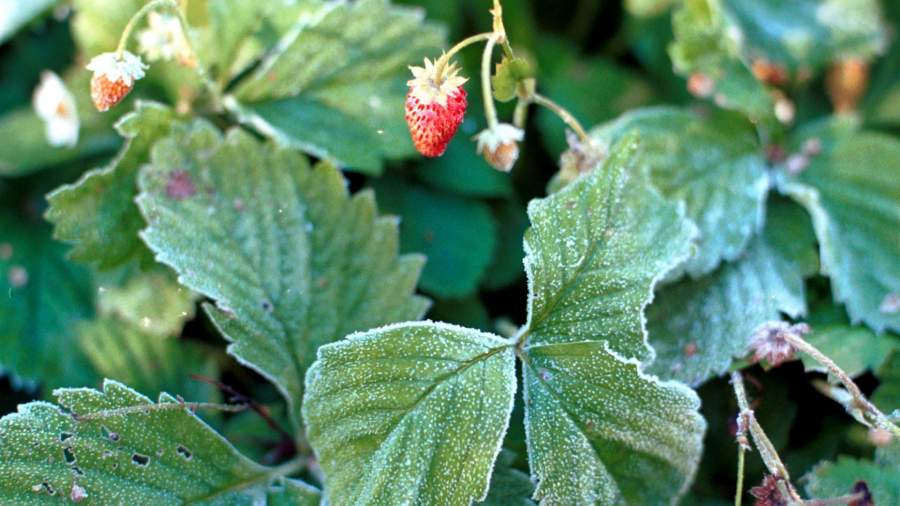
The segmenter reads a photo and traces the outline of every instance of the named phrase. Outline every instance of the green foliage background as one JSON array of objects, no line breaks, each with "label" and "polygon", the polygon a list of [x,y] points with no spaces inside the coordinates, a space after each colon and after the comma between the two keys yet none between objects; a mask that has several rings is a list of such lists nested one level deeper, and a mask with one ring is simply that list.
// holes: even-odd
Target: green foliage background
[{"label": "green foliage background", "polygon": [[[509,175],[494,170],[475,153],[471,138],[485,126],[478,77],[480,50],[460,53],[469,95],[468,116],[441,159],[417,158],[401,118],[407,68],[463,37],[490,29],[487,0],[364,0],[359,2],[190,0],[188,12],[200,58],[222,96],[205,92],[195,73],[174,63],[154,63],[126,101],[104,115],[89,105],[87,60],[114,48],[123,25],[144,1],[0,2],[12,13],[0,34],[0,415],[37,400],[0,423],[0,502],[37,501],[72,494],[84,469],[124,476],[124,488],[97,481],[93,500],[317,504],[326,477],[331,502],[399,503],[414,483],[422,501],[467,504],[488,487],[487,504],[582,503],[658,504],[683,493],[682,504],[731,504],[734,492],[736,405],[723,373],[746,366],[757,416],[804,492],[817,498],[847,494],[856,479],[868,480],[878,505],[900,502],[900,456],[895,446],[875,449],[861,426],[809,381],[825,377],[809,356],[769,371],[743,362],[752,330],[767,320],[809,321],[809,340],[843,367],[884,412],[900,409],[900,311],[900,233],[900,3],[874,0],[649,0],[504,0],[505,24],[514,49],[533,63],[539,90],[571,111],[610,155],[598,170],[544,199],[567,145],[564,125],[549,110],[531,110],[519,161]],[[29,100],[43,70],[60,74],[76,98],[81,125],[79,143],[72,148],[50,148]],[[829,69],[847,57],[868,61],[868,82],[854,112],[837,114],[829,98]],[[250,398],[272,416],[171,409],[172,403],[239,401]],[[775,87],[754,77],[754,64],[763,61],[783,69],[789,80]],[[321,461],[285,477],[282,466],[314,448]],[[517,358],[502,338],[520,326],[530,339]],[[796,111],[787,123],[774,113],[780,95],[789,96]],[[427,402],[383,386],[423,384]],[[172,179],[187,177],[191,199],[172,198]],[[750,454],[747,482],[761,482],[765,467]],[[445,464],[441,475],[418,476],[430,456]],[[708,79],[711,93],[689,93],[689,78]],[[169,474],[140,473],[144,455]],[[440,445],[470,448],[467,461]],[[513,102],[498,105],[501,118],[511,118]],[[223,392],[198,375],[234,388]],[[412,412],[401,424],[390,410]],[[407,323],[425,318],[453,325]],[[183,478],[202,464],[202,476]]]}]

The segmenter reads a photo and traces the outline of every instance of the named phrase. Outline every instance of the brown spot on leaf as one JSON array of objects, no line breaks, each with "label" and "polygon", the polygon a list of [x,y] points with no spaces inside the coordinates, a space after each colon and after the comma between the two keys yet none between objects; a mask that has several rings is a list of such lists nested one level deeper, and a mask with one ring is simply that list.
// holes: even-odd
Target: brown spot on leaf
[{"label": "brown spot on leaf", "polygon": [[169,178],[166,184],[166,194],[171,198],[177,200],[183,200],[196,194],[196,188],[190,174],[183,170],[176,170],[169,173]]}]

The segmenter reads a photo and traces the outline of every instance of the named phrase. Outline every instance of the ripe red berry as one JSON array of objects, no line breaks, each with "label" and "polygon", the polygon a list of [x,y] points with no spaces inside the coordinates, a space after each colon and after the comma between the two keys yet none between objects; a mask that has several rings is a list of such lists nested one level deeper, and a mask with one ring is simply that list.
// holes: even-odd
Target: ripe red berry
[{"label": "ripe red berry", "polygon": [[407,83],[410,88],[407,96],[405,116],[414,145],[421,154],[428,157],[441,156],[463,120],[467,104],[467,94],[463,87],[465,79],[458,76],[455,65],[448,65],[439,80],[436,74],[435,65],[426,58],[424,67],[410,67],[415,77]]},{"label": "ripe red berry", "polygon": [[86,68],[93,71],[91,82],[91,97],[97,109],[102,112],[107,110],[121,101],[132,89],[135,81],[143,77],[146,67],[137,56],[126,51],[121,55],[110,52],[99,55],[93,58]]}]

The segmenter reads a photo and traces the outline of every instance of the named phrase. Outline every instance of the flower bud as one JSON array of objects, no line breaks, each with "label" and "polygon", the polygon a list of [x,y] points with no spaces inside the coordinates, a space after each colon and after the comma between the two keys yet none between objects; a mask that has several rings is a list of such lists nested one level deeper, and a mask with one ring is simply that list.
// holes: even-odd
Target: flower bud
[{"label": "flower bud", "polygon": [[504,122],[491,128],[486,129],[479,133],[475,138],[477,142],[477,152],[482,155],[489,164],[496,169],[506,172],[510,171],[517,160],[519,155],[518,142],[524,138],[524,131]]}]

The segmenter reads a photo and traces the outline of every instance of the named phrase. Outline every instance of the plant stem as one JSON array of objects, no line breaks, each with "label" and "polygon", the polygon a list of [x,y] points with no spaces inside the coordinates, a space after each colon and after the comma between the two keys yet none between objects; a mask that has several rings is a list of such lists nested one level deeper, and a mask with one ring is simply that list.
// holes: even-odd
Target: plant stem
[{"label": "plant stem", "polygon": [[574,130],[581,140],[583,142],[587,144],[591,142],[589,137],[579,122],[566,110],[558,104],[546,97],[537,93],[534,93],[531,98],[533,102],[549,109],[564,121],[568,126]]},{"label": "plant stem", "polygon": [[741,506],[742,504],[744,472],[745,456],[745,450],[743,446],[739,446],[738,453],[738,463],[737,478],[735,498],[734,502],[735,506]]},{"label": "plant stem", "polygon": [[526,125],[525,125],[527,118],[527,109],[530,102],[527,100],[519,98],[515,107],[513,115],[513,122],[514,126],[520,129],[524,130]]},{"label": "plant stem", "polygon": [[[177,3],[173,0],[155,0],[146,4],[134,14],[125,27],[121,35],[116,51],[116,58],[121,61],[132,32],[136,26],[138,22],[142,20],[149,12],[159,7],[167,7],[176,11],[179,11]],[[179,13],[179,19],[181,19],[180,12]]]},{"label": "plant stem", "polygon": [[811,357],[824,367],[843,384],[847,391],[852,397],[852,405],[846,407],[856,409],[869,416],[873,425],[877,427],[888,431],[896,438],[900,438],[900,428],[889,420],[885,415],[864,396],[858,387],[848,375],[832,360],[797,334],[793,333],[785,333],[784,338],[795,348]]},{"label": "plant stem", "polygon": [[781,480],[778,484],[779,489],[784,496],[794,501],[802,503],[802,499],[791,484],[789,475],[786,467],[781,460],[775,448],[755,418],[754,412],[749,406],[743,381],[743,377],[739,371],[734,371],[731,376],[731,381],[740,410],[739,414],[745,427],[749,430],[758,452],[770,473]]},{"label": "plant stem", "polygon": [[441,81],[442,75],[450,59],[460,50],[470,45],[481,41],[490,39],[494,35],[493,32],[485,32],[465,38],[454,46],[440,57],[435,65],[435,80],[439,82]]},{"label": "plant stem", "polygon": [[493,51],[498,38],[495,33],[488,40],[485,46],[482,58],[481,77],[485,113],[489,130],[497,126],[497,115],[492,92],[490,79],[491,73],[490,67]]}]

